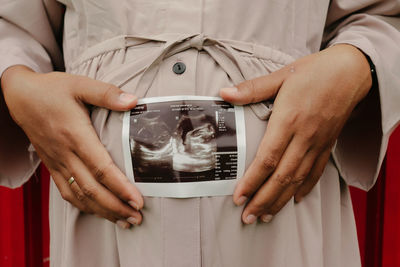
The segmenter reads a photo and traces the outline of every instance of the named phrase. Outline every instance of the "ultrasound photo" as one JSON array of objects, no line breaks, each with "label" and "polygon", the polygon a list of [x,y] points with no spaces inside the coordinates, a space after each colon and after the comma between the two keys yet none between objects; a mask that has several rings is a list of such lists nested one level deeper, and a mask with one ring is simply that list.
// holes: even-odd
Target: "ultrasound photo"
[{"label": "ultrasound photo", "polygon": [[237,173],[237,139],[236,134],[235,111],[232,105],[221,100],[173,100],[161,102],[142,104],[137,105],[130,113],[129,143],[135,182],[150,183],[165,183],[211,181],[236,179]]}]

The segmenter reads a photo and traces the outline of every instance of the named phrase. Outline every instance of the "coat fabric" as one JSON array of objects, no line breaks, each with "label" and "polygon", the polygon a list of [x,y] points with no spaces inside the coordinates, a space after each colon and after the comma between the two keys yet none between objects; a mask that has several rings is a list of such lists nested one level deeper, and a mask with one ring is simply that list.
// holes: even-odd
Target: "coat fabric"
[{"label": "coat fabric", "polygon": [[[102,0],[65,0],[58,2],[50,0],[0,0],[0,75],[10,66],[21,64],[41,73],[64,68],[67,73],[83,75],[119,86],[123,90],[142,97],[176,95],[194,95],[217,96],[220,88],[272,72],[301,57],[339,43],[347,43],[356,46],[371,58],[376,67],[379,85],[358,108],[345,127],[319,182],[308,196],[298,205],[291,200],[269,224],[259,223],[244,226],[241,221],[242,208],[234,205],[231,196],[178,199],[146,197],[142,225],[128,230],[123,230],[104,219],[83,213],[62,199],[53,183],[50,192],[51,266],[63,267],[78,266],[205,266],[247,266],[352,267],[360,265],[355,225],[348,185],[352,185],[368,190],[374,183],[386,150],[388,137],[400,120],[400,46],[400,33],[376,15],[398,16],[400,12],[400,1],[302,0],[257,0],[250,2],[242,0],[180,0],[158,1],[129,0],[118,3]],[[39,163],[38,156],[29,148],[29,141],[9,116],[3,100],[0,102],[0,184],[9,187],[19,186],[29,178]],[[122,114],[97,108],[92,114],[92,121],[101,140],[118,166],[124,171],[121,136]],[[246,139],[246,167],[252,162],[268,121],[259,119],[251,108],[245,106]],[[178,76],[171,68],[177,61],[186,64],[186,71]],[[63,54],[58,41],[62,33]]]}]

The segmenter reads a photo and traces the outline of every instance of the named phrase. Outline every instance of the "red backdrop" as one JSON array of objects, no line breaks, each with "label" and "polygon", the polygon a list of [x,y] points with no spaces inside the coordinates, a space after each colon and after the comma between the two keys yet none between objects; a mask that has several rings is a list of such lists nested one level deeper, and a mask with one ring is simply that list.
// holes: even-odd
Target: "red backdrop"
[{"label": "red backdrop", "polygon": [[[46,169],[42,166],[27,184],[20,188],[13,190],[0,187],[0,267],[49,267],[49,243],[48,210],[49,175]],[[389,144],[386,161],[379,180],[372,190],[367,193],[353,188],[351,190],[356,220],[362,260],[364,267],[384,267],[388,266],[395,267],[400,266],[400,231],[399,227],[400,223],[400,198],[397,191],[400,186],[400,128],[393,134]]]}]

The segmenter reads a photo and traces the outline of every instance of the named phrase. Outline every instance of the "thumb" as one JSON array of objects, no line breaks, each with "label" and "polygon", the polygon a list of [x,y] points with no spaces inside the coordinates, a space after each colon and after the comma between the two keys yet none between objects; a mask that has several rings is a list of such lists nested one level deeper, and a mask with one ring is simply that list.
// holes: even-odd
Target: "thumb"
[{"label": "thumb", "polygon": [[285,77],[283,70],[279,70],[275,72],[253,79],[245,81],[231,88],[222,88],[220,91],[220,96],[226,101],[235,104],[241,105],[253,103],[257,103],[262,101],[267,100],[275,96],[283,83]]},{"label": "thumb", "polygon": [[138,98],[134,95],[125,92],[113,85],[85,77],[81,77],[78,82],[78,86],[75,86],[76,95],[82,102],[96,106],[103,107],[111,110],[120,111],[125,111],[130,109],[136,106]]}]

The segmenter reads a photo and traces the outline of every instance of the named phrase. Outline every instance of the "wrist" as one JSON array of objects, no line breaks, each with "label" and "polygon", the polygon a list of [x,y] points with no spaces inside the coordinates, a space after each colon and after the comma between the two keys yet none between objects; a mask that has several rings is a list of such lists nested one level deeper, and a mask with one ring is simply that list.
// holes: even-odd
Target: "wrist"
[{"label": "wrist", "polygon": [[1,89],[4,95],[8,89],[9,88],[13,87],[12,84],[17,81],[21,79],[21,75],[23,75],[35,73],[33,70],[26,66],[22,65],[15,65],[6,69],[3,73],[0,79],[1,85]]},{"label": "wrist", "polygon": [[348,79],[352,80],[353,88],[356,89],[356,97],[357,103],[361,101],[369,92],[373,85],[373,77],[369,60],[369,57],[361,50],[357,47],[350,44],[338,44],[331,47],[331,48],[340,50],[338,55],[342,60],[345,71],[348,75]]}]

